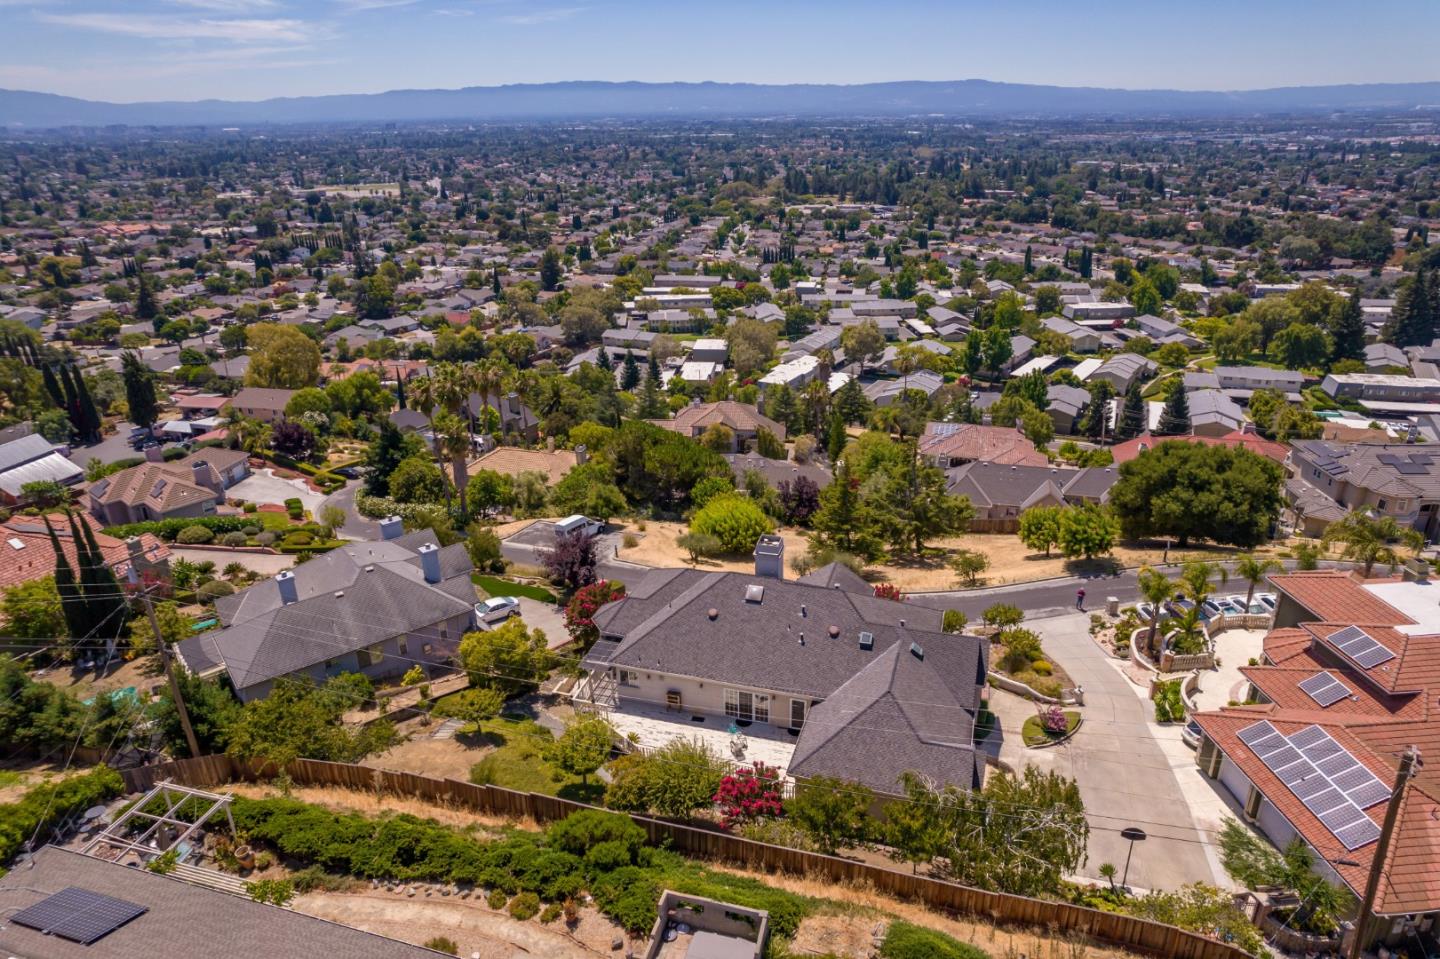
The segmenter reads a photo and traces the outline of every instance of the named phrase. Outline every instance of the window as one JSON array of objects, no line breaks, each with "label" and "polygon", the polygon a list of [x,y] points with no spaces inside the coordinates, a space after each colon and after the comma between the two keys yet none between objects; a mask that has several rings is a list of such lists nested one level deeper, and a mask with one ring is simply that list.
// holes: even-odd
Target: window
[{"label": "window", "polygon": [[357,651],[357,662],[359,667],[362,668],[380,664],[384,660],[383,643],[377,643]]},{"label": "window", "polygon": [[444,639],[448,639],[448,626],[442,626],[440,638]]},{"label": "window", "polygon": [[1259,790],[1252,785],[1244,807],[1244,813],[1247,818],[1253,820],[1257,817],[1259,812],[1263,795]]},{"label": "window", "polygon": [[433,653],[433,645],[429,643],[426,643],[422,645],[422,650],[424,654],[428,655]]},{"label": "window", "polygon": [[730,717],[745,721],[769,722],[770,695],[728,688],[725,692],[725,714]]},{"label": "window", "polygon": [[1378,500],[1377,505],[1377,509],[1384,511],[1387,507],[1387,501],[1383,498]]},{"label": "window", "polygon": [[402,657],[408,655],[408,637],[404,636],[400,636],[397,642],[397,647],[398,655]]}]

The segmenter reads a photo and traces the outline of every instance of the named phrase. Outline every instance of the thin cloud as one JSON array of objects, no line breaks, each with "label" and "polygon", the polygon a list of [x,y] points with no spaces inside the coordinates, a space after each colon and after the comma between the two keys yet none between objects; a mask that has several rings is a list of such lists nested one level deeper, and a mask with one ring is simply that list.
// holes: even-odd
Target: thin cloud
[{"label": "thin cloud", "polygon": [[385,9],[415,5],[419,0],[334,0],[339,6],[353,12]]},{"label": "thin cloud", "polygon": [[529,26],[547,24],[567,20],[582,12],[588,8],[581,6],[535,11],[530,13],[506,15],[498,18],[499,22],[512,25],[523,26]]},{"label": "thin cloud", "polygon": [[217,40],[238,43],[299,43],[311,38],[312,30],[305,21],[287,18],[255,19],[189,19],[161,16],[139,16],[97,13],[55,14],[38,14],[40,20],[53,24],[114,34],[160,40]]},{"label": "thin cloud", "polygon": [[262,10],[273,9],[278,6],[277,0],[168,0],[171,4],[220,13],[243,14],[250,13]]}]

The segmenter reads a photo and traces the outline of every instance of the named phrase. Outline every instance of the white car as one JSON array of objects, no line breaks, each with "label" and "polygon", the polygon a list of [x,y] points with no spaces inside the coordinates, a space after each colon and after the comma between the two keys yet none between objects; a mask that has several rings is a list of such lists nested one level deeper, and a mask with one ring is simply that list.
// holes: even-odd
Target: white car
[{"label": "white car", "polygon": [[519,598],[511,596],[496,596],[475,604],[474,608],[476,621],[485,624],[501,622],[513,614],[519,614],[520,602]]}]

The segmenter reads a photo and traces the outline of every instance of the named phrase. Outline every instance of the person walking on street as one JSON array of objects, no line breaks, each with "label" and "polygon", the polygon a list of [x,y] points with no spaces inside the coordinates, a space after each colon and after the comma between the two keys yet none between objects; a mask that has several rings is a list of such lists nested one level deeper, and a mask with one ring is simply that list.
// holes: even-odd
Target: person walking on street
[{"label": "person walking on street", "polygon": [[1085,590],[1082,588],[1077,591],[1076,606],[1077,609],[1082,611],[1084,610]]}]

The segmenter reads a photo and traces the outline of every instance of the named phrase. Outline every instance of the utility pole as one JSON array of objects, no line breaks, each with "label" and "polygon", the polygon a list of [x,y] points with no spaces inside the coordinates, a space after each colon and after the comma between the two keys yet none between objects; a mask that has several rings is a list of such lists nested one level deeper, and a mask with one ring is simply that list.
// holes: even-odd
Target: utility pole
[{"label": "utility pole", "polygon": [[1349,952],[1349,959],[1360,959],[1363,951],[1363,943],[1377,895],[1379,885],[1384,869],[1384,863],[1400,808],[1403,802],[1406,784],[1421,763],[1418,749],[1413,745],[1406,748],[1402,754],[1393,789],[1387,808],[1368,877],[1363,900],[1357,917],[1355,933]]},{"label": "utility pole", "polygon": [[[162,634],[155,611],[153,601],[148,589],[142,589],[140,593],[168,682],[171,695],[174,701],[191,756],[196,758],[200,757],[201,753],[179,685],[168,646]],[[138,582],[138,574],[132,561],[129,572],[132,583]]]}]

